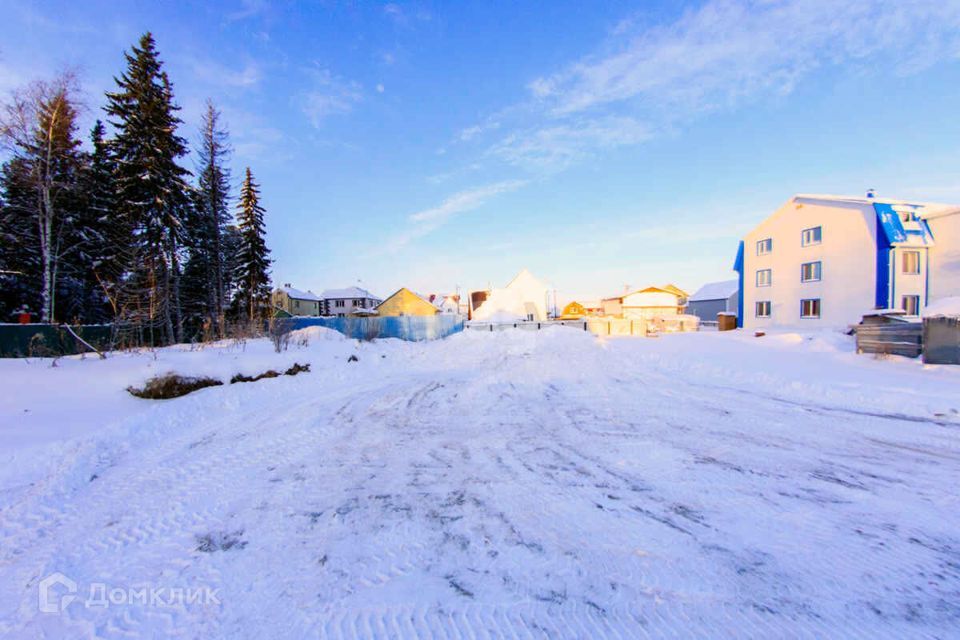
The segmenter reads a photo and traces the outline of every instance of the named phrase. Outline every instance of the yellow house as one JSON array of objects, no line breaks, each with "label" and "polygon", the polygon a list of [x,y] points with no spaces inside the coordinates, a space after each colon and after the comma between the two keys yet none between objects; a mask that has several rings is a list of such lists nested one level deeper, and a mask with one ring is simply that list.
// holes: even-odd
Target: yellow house
[{"label": "yellow house", "polygon": [[689,297],[689,293],[672,284],[667,284],[660,288],[675,294],[677,297],[679,306],[684,307],[686,306]]},{"label": "yellow house", "polygon": [[430,316],[435,315],[441,311],[427,300],[405,288],[401,288],[382,302],[376,307],[379,316],[384,317],[409,316]]},{"label": "yellow house", "polygon": [[574,301],[569,303],[565,306],[559,319],[562,320],[573,320],[582,318],[587,315],[587,310],[581,303]]}]

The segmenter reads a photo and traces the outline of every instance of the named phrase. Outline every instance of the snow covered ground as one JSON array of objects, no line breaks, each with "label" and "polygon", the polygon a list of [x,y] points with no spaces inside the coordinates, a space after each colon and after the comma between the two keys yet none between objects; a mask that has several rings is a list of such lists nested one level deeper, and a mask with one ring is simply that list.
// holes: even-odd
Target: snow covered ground
[{"label": "snow covered ground", "polygon": [[[0,637],[354,638],[359,637],[811,637],[878,638],[957,637],[960,618],[960,370],[853,354],[852,338],[831,333],[754,336],[732,332],[602,340],[573,329],[465,333],[434,343],[357,343],[316,327],[306,331],[311,341],[276,355],[267,341],[85,359],[0,361]],[[207,389],[173,401],[140,401],[123,390],[159,372],[215,375],[252,374],[309,361],[311,373]],[[41,580],[57,572],[64,577],[46,596],[54,612],[39,611]]]}]

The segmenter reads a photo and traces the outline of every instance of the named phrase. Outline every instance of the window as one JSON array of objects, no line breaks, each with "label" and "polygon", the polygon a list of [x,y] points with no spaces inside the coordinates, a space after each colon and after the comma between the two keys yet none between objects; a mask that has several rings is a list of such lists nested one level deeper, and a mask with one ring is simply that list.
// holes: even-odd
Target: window
[{"label": "window", "polygon": [[904,295],[902,298],[902,302],[901,306],[908,316],[919,316],[919,305],[920,299],[919,295]]},{"label": "window", "polygon": [[767,238],[757,242],[757,256],[768,254],[772,252],[772,238]]},{"label": "window", "polygon": [[920,274],[920,251],[904,251],[902,254],[902,272],[905,274]]},{"label": "window", "polygon": [[345,300],[336,300],[335,303],[335,307],[340,308],[346,307],[345,306]]},{"label": "window", "polygon": [[821,261],[813,262],[801,264],[801,282],[812,282],[821,280]]},{"label": "window", "polygon": [[355,300],[357,299],[353,300],[353,305],[356,307],[363,307],[363,301],[361,300]]},{"label": "window", "polygon": [[801,318],[813,319],[820,318],[821,312],[821,303],[820,299],[805,299],[801,301]]},{"label": "window", "polygon": [[807,246],[820,244],[822,241],[822,227],[818,226],[813,228],[806,229],[802,231],[802,246]]},{"label": "window", "polygon": [[771,269],[765,269],[756,271],[756,287],[766,287],[771,286],[772,282],[772,273]]},{"label": "window", "polygon": [[755,316],[758,318],[769,318],[771,311],[771,301],[757,301],[755,304]]},{"label": "window", "polygon": [[296,309],[300,309],[300,302],[299,300],[295,300],[294,304]]}]

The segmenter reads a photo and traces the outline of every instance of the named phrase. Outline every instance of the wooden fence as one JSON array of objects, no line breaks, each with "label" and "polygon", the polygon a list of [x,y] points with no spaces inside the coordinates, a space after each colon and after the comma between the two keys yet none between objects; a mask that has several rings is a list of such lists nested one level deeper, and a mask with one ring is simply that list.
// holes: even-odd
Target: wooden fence
[{"label": "wooden fence", "polygon": [[856,336],[857,353],[887,354],[911,357],[919,357],[923,351],[923,345],[922,324],[918,322],[904,322],[900,323],[869,325],[859,325],[855,327]]},{"label": "wooden fence", "polygon": [[923,339],[924,347],[923,362],[929,364],[960,364],[960,318],[954,317],[935,316],[923,319]]}]

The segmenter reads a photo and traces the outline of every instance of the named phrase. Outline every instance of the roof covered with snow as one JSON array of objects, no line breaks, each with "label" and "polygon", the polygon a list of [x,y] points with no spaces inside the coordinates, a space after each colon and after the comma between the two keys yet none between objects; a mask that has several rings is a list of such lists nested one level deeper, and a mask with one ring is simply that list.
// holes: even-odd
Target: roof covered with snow
[{"label": "roof covered with snow", "polygon": [[933,302],[923,309],[922,314],[925,317],[943,316],[960,317],[960,297],[946,297]]},{"label": "roof covered with snow", "polygon": [[727,299],[738,291],[738,279],[724,281],[705,284],[692,295],[688,300],[692,302],[699,301]]},{"label": "roof covered with snow", "polygon": [[918,201],[912,201],[878,197],[854,196],[848,196],[828,194],[796,194],[792,200],[813,200],[839,202],[851,204],[884,204],[919,209],[918,213],[925,217],[935,217],[955,213],[960,213],[960,205]]},{"label": "roof covered with snow", "polygon": [[324,299],[358,299],[363,298],[379,300],[381,299],[368,291],[359,287],[353,286],[340,289],[329,289],[322,292],[321,297]]},{"label": "roof covered with snow", "polygon": [[280,287],[277,290],[286,294],[289,298],[301,300],[314,301],[318,301],[321,299],[317,295],[310,291],[304,291],[288,286]]}]

